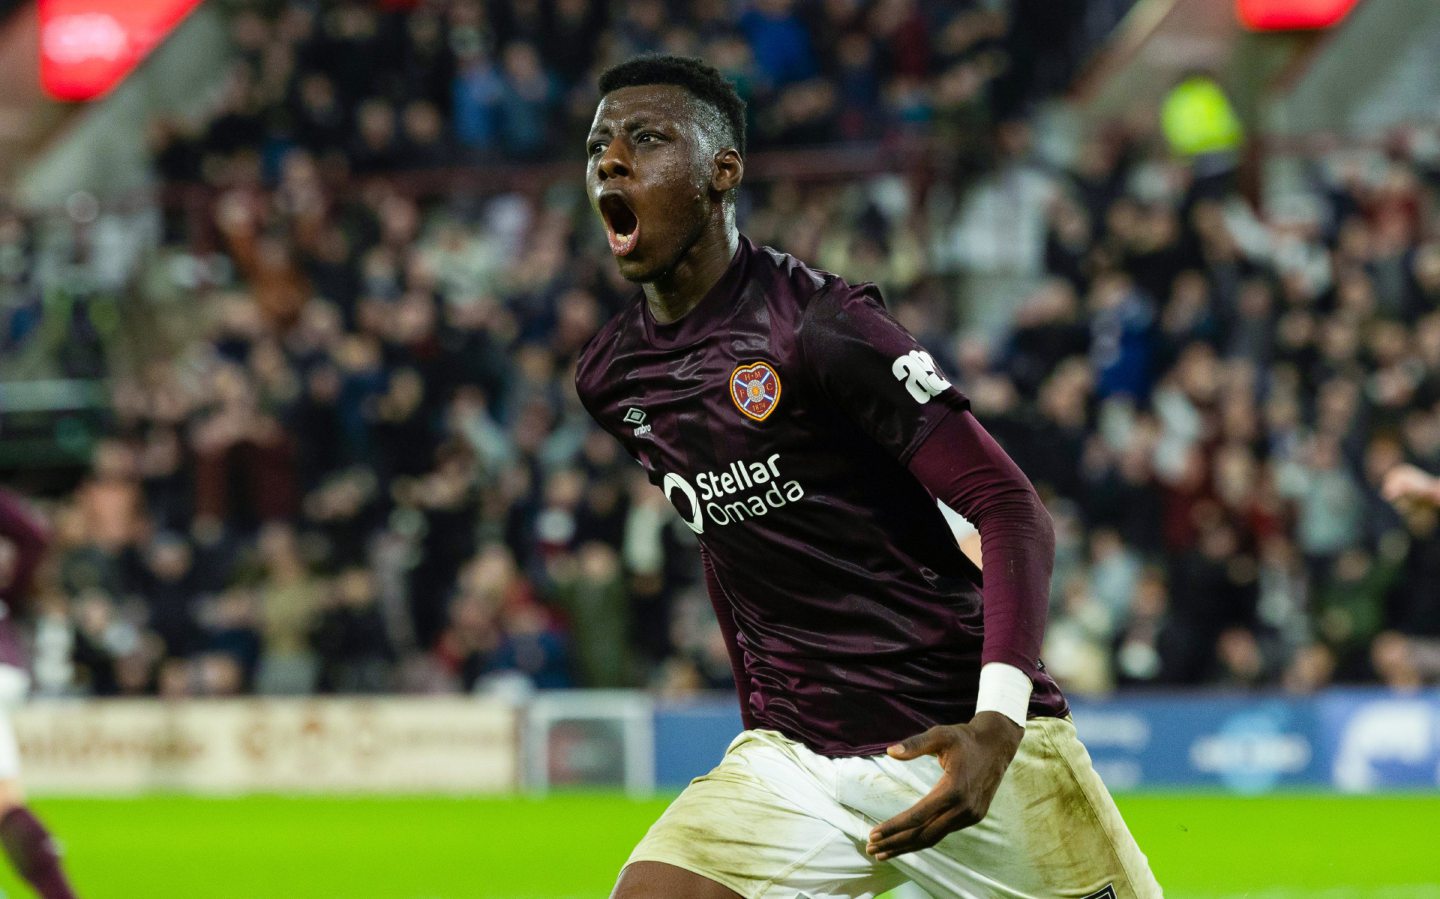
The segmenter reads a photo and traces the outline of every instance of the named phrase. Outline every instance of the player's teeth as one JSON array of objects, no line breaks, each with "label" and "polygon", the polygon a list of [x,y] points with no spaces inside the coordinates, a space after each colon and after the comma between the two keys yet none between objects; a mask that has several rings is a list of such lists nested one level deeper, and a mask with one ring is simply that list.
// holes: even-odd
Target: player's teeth
[{"label": "player's teeth", "polygon": [[623,235],[612,231],[612,236],[611,241],[612,251],[617,255],[625,255],[633,250],[638,241],[638,229]]}]

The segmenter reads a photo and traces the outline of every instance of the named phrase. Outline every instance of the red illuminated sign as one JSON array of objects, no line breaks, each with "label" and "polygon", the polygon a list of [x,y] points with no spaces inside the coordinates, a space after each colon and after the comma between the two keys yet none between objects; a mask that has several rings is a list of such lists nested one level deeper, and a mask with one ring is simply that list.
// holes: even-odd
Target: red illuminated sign
[{"label": "red illuminated sign", "polygon": [[60,100],[89,100],[103,95],[125,78],[202,0],[39,0],[41,83],[49,94]]},{"label": "red illuminated sign", "polygon": [[1327,28],[1340,23],[1359,0],[1236,0],[1237,11],[1241,22],[1247,27],[1254,30],[1291,30]]}]

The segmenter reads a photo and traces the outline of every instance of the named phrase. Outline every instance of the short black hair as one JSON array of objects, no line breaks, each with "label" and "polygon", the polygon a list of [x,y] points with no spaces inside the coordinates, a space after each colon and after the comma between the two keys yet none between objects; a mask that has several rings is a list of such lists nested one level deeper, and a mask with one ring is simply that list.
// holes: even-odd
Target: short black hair
[{"label": "short black hair", "polygon": [[746,105],[730,82],[717,70],[698,59],[671,55],[648,54],[636,57],[611,67],[600,76],[598,86],[602,96],[625,87],[653,85],[674,85],[682,88],[717,112],[730,131],[729,136],[743,158],[746,151]]}]

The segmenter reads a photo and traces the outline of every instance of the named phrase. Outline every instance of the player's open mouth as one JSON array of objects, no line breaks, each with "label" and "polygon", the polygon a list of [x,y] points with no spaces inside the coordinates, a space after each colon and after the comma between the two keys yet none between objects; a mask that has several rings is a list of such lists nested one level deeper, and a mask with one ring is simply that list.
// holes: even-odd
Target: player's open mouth
[{"label": "player's open mouth", "polygon": [[609,193],[601,196],[599,200],[599,210],[605,223],[607,235],[612,253],[617,256],[625,256],[631,253],[638,244],[640,230],[637,216],[620,193]]}]

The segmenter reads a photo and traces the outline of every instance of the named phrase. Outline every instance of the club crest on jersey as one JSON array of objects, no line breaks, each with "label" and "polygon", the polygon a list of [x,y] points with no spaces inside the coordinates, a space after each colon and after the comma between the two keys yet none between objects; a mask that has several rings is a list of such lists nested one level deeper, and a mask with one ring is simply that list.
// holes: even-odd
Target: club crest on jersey
[{"label": "club crest on jersey", "polygon": [[741,413],[756,421],[762,421],[769,416],[776,406],[781,393],[781,382],[775,370],[768,362],[760,361],[735,367],[730,380],[730,391],[732,399]]}]

